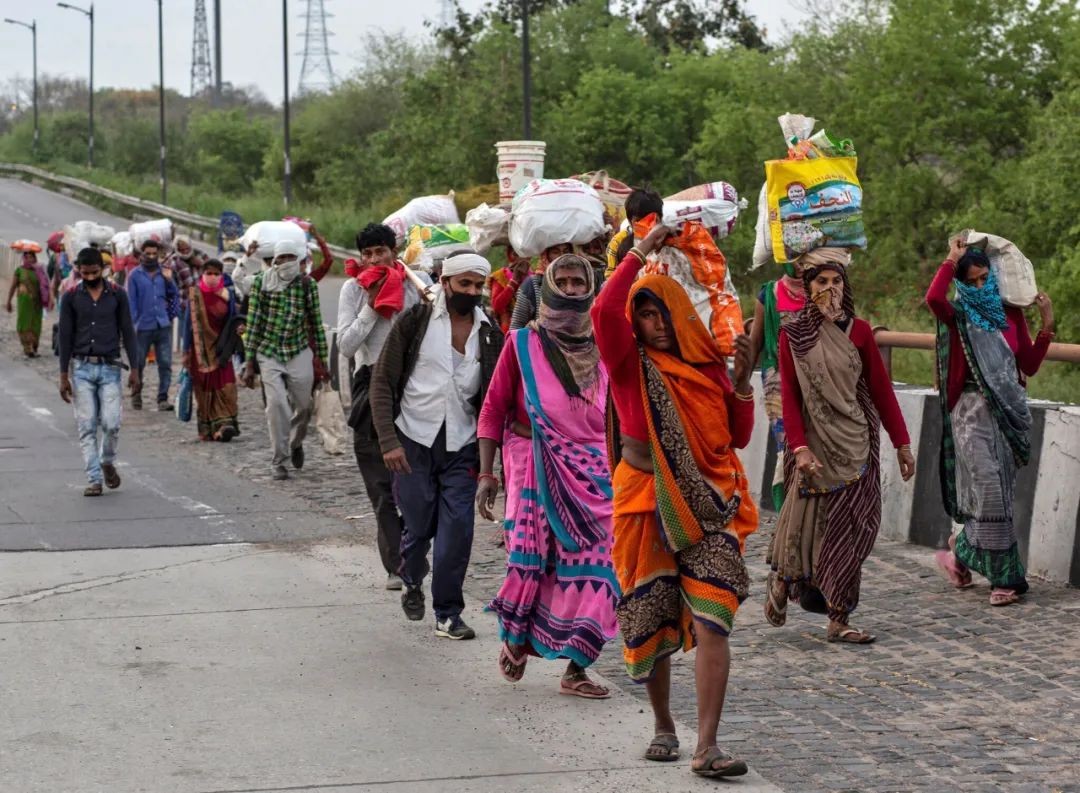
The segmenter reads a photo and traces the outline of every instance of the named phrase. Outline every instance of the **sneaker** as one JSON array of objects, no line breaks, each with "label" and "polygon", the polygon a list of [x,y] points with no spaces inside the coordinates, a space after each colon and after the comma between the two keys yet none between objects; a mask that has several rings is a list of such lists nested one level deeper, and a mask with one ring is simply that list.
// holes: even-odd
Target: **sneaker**
[{"label": "sneaker", "polygon": [[282,481],[290,479],[290,475],[284,466],[278,466],[272,470],[272,479],[275,481]]},{"label": "sneaker", "polygon": [[426,612],[424,594],[421,586],[406,586],[401,597],[401,602],[403,610],[409,620],[414,621],[422,620]]},{"label": "sneaker", "polygon": [[143,406],[141,394],[134,394],[131,398],[131,405],[133,410],[142,410]]},{"label": "sneaker", "polygon": [[403,582],[400,577],[394,574],[389,574],[386,582],[385,589],[389,591],[399,591],[403,589]]},{"label": "sneaker", "polygon": [[84,489],[83,494],[86,497],[98,497],[103,495],[102,483],[91,483]]},{"label": "sneaker", "polygon": [[114,465],[112,464],[101,464],[105,485],[110,489],[117,489],[121,484],[121,479]]},{"label": "sneaker", "polygon": [[298,470],[302,469],[304,464],[305,458],[303,446],[302,445],[296,447],[291,450],[291,461],[294,468]]},{"label": "sneaker", "polygon": [[157,404],[157,410],[160,412],[170,412],[174,410],[174,406],[166,400],[159,400]]},{"label": "sneaker", "polygon": [[447,638],[455,640],[469,640],[474,639],[476,635],[474,630],[470,627],[458,616],[454,616],[441,621],[437,620],[436,623],[435,636],[442,638]]}]

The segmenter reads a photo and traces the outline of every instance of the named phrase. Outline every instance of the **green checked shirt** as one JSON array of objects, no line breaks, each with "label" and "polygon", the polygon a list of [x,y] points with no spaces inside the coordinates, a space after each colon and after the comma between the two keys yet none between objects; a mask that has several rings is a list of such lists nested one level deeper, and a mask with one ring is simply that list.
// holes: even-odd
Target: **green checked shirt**
[{"label": "green checked shirt", "polygon": [[307,276],[298,276],[283,291],[271,293],[262,290],[263,274],[259,273],[254,279],[248,310],[244,344],[249,354],[257,353],[284,363],[288,362],[310,346],[308,328],[312,328],[319,358],[325,365],[328,358],[328,348],[322,320],[317,287]]}]

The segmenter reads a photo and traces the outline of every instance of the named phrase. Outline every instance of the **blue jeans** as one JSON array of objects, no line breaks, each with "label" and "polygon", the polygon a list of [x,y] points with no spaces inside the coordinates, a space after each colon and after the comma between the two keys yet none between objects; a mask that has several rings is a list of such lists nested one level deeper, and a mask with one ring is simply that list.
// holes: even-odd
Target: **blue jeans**
[{"label": "blue jeans", "polygon": [[141,382],[146,361],[150,348],[154,347],[157,363],[159,381],[157,397],[158,402],[167,401],[172,372],[172,330],[171,326],[149,330],[141,330],[137,331],[139,359],[137,365]]},{"label": "blue jeans", "polygon": [[431,591],[435,616],[439,620],[459,616],[464,608],[463,584],[470,558],[474,531],[475,498],[477,489],[478,445],[474,442],[453,453],[445,451],[445,425],[430,449],[399,433],[411,470],[411,474],[395,474],[393,493],[404,522],[401,546],[401,578],[407,586],[421,585],[428,571],[427,554],[433,543]]},{"label": "blue jeans", "polygon": [[[121,367],[102,364],[91,364],[73,360],[73,373],[74,409],[87,479],[90,484],[101,484],[103,480],[101,465],[114,463],[121,422],[122,391],[121,386]],[[99,442],[99,427],[101,431],[101,437]]]}]

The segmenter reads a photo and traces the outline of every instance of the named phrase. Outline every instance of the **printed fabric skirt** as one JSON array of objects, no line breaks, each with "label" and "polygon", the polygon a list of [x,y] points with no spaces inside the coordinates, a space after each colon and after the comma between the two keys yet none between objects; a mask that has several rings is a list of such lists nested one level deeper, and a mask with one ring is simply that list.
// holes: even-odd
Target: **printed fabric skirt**
[{"label": "printed fabric skirt", "polygon": [[961,531],[956,538],[955,555],[962,564],[988,579],[993,587],[1013,590],[1020,594],[1026,592],[1028,587],[1013,525],[1013,497],[1017,470],[1010,446],[1000,431],[984,397],[976,391],[966,390],[961,395],[951,414],[955,447],[957,496],[959,509],[967,518]]},{"label": "printed fabric skirt", "polygon": [[207,374],[197,373],[193,378],[193,394],[196,405],[196,414],[199,435],[202,440],[219,440],[223,429],[230,427],[237,433],[239,432],[238,415],[238,398],[234,372],[231,364]]},{"label": "printed fabric skirt", "polygon": [[[657,520],[655,482],[654,475],[638,470],[623,460],[616,469],[613,480],[615,517],[613,558],[623,595],[616,610],[624,641],[624,658],[628,674],[635,682],[643,683],[651,679],[657,662],[682,649],[687,652],[696,645],[695,621],[724,636],[730,635],[739,605],[749,593],[749,579],[737,536],[726,532],[706,534],[703,541],[679,553],[674,553],[668,548]],[[740,520],[742,509],[754,508],[746,501],[735,521]]]}]

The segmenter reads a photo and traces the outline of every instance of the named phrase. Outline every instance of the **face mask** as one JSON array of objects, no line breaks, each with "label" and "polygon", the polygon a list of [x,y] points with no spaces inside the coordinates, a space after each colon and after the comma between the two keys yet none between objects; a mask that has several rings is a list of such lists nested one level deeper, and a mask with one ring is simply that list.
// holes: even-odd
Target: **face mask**
[{"label": "face mask", "polygon": [[88,288],[96,288],[101,284],[103,279],[100,274],[94,279],[83,278],[82,281]]},{"label": "face mask", "polygon": [[813,301],[824,316],[829,320],[834,321],[843,315],[842,298],[842,286],[824,288],[813,296]]},{"label": "face mask", "polygon": [[222,276],[218,275],[204,274],[202,280],[206,287],[212,290],[216,290],[220,287]]},{"label": "face mask", "polygon": [[291,280],[299,274],[300,270],[300,260],[293,260],[276,264],[274,266],[278,273],[280,278],[284,280]]},{"label": "face mask", "polygon": [[157,259],[143,258],[142,263],[143,267],[148,270],[153,271],[159,268],[159,263]]},{"label": "face mask", "polygon": [[458,316],[464,316],[472,313],[478,306],[480,302],[481,296],[447,291],[447,304]]}]

